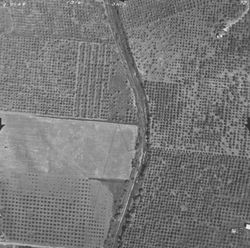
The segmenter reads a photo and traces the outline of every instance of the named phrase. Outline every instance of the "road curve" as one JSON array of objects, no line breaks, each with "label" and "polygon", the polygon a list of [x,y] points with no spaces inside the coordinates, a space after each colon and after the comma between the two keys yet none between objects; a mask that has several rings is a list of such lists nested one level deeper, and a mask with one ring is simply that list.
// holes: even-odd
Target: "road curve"
[{"label": "road curve", "polygon": [[113,244],[112,248],[114,247],[117,242],[118,236],[121,235],[121,230],[123,225],[125,221],[125,215],[131,202],[135,188],[136,183],[138,182],[138,178],[143,169],[145,168],[148,161],[149,139],[149,111],[146,94],[145,93],[140,75],[137,69],[134,59],[130,50],[127,38],[122,24],[119,15],[119,11],[116,2],[112,0],[104,0],[105,7],[108,17],[112,33],[114,38],[121,57],[124,64],[128,69],[129,73],[128,77],[133,91],[135,96],[135,100],[137,108],[138,124],[138,145],[135,157],[137,162],[136,166],[136,170],[134,174],[131,179],[131,183],[128,189],[127,200],[120,217],[119,223],[114,236]]}]

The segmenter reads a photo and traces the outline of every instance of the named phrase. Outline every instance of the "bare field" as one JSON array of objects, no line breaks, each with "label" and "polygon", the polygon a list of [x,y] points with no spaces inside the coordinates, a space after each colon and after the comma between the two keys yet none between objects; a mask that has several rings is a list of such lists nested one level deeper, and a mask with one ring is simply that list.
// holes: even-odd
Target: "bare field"
[{"label": "bare field", "polygon": [[1,132],[0,157],[0,167],[1,171],[8,171],[13,170],[22,173],[32,169],[45,172],[58,174],[77,175],[87,178],[91,177],[98,178],[105,178],[128,179],[131,171],[131,161],[134,155],[134,147],[137,131],[137,126],[114,124],[102,122],[86,121],[62,120],[36,117],[24,114],[1,113],[2,120],[6,125]]}]

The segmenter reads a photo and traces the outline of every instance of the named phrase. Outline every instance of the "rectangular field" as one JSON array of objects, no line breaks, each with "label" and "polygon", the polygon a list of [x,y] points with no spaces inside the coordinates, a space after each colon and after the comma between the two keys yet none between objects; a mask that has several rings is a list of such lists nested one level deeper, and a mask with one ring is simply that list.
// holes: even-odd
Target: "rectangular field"
[{"label": "rectangular field", "polygon": [[137,126],[125,125],[102,122],[86,121],[79,121],[36,117],[25,114],[6,113],[2,112],[1,115],[2,120],[6,125],[1,132],[0,157],[0,171],[7,171],[13,170],[22,173],[31,169],[37,171],[43,171],[47,173],[51,173],[73,175],[80,175],[86,178],[111,178],[128,179],[131,171],[131,161],[134,155],[135,141],[137,133]]}]

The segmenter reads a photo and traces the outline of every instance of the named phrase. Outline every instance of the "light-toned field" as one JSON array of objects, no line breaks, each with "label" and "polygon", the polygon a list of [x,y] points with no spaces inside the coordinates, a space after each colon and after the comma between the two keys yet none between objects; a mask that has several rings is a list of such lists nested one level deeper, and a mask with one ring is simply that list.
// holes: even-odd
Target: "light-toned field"
[{"label": "light-toned field", "polygon": [[108,178],[125,179],[129,178],[131,167],[131,161],[133,157],[137,130],[137,126],[88,121],[79,121],[58,119],[42,118],[24,114],[6,113],[1,112],[0,115],[5,126],[0,133],[0,170],[7,172],[13,170],[22,173],[28,170],[45,172],[58,174],[75,175],[87,178]]},{"label": "light-toned field", "polygon": [[[113,180],[123,181],[129,178],[131,167],[131,161],[133,157],[137,130],[137,126],[115,124],[102,122],[69,120],[40,117],[17,113],[0,112],[0,117],[5,125],[0,132],[0,231],[1,235],[0,243],[9,244],[35,245],[59,247],[89,248],[102,247],[108,232],[114,204],[120,197],[118,189],[113,189],[117,183],[113,185]],[[102,183],[104,178],[106,183]]]}]

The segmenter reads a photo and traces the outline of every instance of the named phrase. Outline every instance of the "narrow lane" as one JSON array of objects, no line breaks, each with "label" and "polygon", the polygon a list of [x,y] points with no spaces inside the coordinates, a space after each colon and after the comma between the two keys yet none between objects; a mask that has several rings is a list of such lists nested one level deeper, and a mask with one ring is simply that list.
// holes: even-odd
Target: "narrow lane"
[{"label": "narrow lane", "polygon": [[125,64],[128,69],[129,73],[128,77],[133,91],[134,92],[137,109],[138,121],[139,124],[138,129],[138,146],[135,157],[137,163],[135,169],[134,175],[131,175],[131,183],[128,189],[127,197],[125,206],[123,208],[117,228],[115,233],[112,247],[114,248],[117,242],[118,236],[121,235],[122,227],[126,222],[125,215],[132,200],[134,194],[135,186],[138,182],[139,177],[142,170],[146,165],[148,160],[149,138],[149,110],[146,96],[141,78],[136,66],[134,59],[130,50],[127,38],[122,24],[120,19],[118,10],[117,6],[113,0],[104,0],[106,10],[113,35],[123,63]]}]

